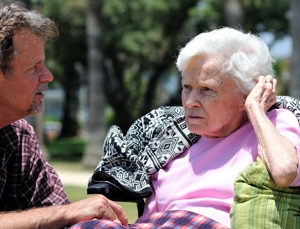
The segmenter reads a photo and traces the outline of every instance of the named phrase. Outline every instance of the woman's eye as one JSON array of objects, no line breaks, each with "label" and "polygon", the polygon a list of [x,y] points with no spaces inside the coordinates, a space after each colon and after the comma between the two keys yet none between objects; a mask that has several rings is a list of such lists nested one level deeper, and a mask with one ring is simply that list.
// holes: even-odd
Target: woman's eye
[{"label": "woman's eye", "polygon": [[207,87],[205,87],[204,86],[203,91],[211,91],[211,89]]},{"label": "woman's eye", "polygon": [[191,86],[187,85],[183,85],[182,87],[184,91],[191,89]]},{"label": "woman's eye", "polygon": [[209,95],[216,92],[216,91],[211,88],[207,87],[204,87],[200,89],[200,94],[201,92],[206,94]]}]

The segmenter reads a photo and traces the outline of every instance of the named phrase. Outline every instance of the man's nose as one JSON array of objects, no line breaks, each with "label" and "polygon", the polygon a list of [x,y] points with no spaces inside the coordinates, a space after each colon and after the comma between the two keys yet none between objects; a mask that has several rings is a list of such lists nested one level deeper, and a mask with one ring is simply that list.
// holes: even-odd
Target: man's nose
[{"label": "man's nose", "polygon": [[44,65],[43,70],[40,76],[40,82],[49,82],[53,81],[53,77],[54,79],[53,75],[49,69],[45,66]]}]

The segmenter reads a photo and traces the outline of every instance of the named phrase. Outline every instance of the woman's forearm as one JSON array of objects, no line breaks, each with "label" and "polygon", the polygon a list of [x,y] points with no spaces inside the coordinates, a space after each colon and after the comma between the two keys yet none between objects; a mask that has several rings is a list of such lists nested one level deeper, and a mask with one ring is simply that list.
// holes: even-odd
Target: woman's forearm
[{"label": "woman's forearm", "polygon": [[291,141],[286,138],[280,134],[273,124],[262,110],[255,106],[251,106],[253,107],[248,107],[247,113],[250,120],[252,124],[257,137],[258,143],[258,153],[260,157],[261,157],[272,176],[275,182],[279,186],[287,186],[295,179],[297,175],[298,161],[298,157],[294,146]]}]

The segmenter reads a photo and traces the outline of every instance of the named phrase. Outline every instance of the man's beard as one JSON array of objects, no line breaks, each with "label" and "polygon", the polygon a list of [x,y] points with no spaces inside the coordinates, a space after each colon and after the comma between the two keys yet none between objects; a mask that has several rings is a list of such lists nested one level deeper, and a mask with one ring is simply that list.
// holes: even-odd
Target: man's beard
[{"label": "man's beard", "polygon": [[[43,101],[43,99],[38,105],[37,102],[33,101],[33,102],[27,112],[28,114],[28,115],[32,116],[40,114],[44,111],[45,107]],[[38,86],[36,90],[36,93],[39,93],[44,91],[47,90],[48,86],[48,83],[43,83],[39,85]]]},{"label": "man's beard", "polygon": [[40,104],[38,104],[35,102],[32,103],[28,111],[27,110],[28,114],[28,115],[33,116],[40,114],[44,111],[45,107],[43,102],[42,100]]}]

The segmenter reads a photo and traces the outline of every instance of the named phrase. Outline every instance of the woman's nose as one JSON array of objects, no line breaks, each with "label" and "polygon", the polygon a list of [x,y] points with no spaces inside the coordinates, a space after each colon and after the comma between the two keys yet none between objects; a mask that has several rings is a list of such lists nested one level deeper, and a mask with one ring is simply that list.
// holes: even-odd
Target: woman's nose
[{"label": "woman's nose", "polygon": [[194,90],[192,90],[189,94],[186,99],[186,106],[191,107],[199,107],[201,106],[201,102],[200,99],[201,99],[199,94],[198,91]]}]

